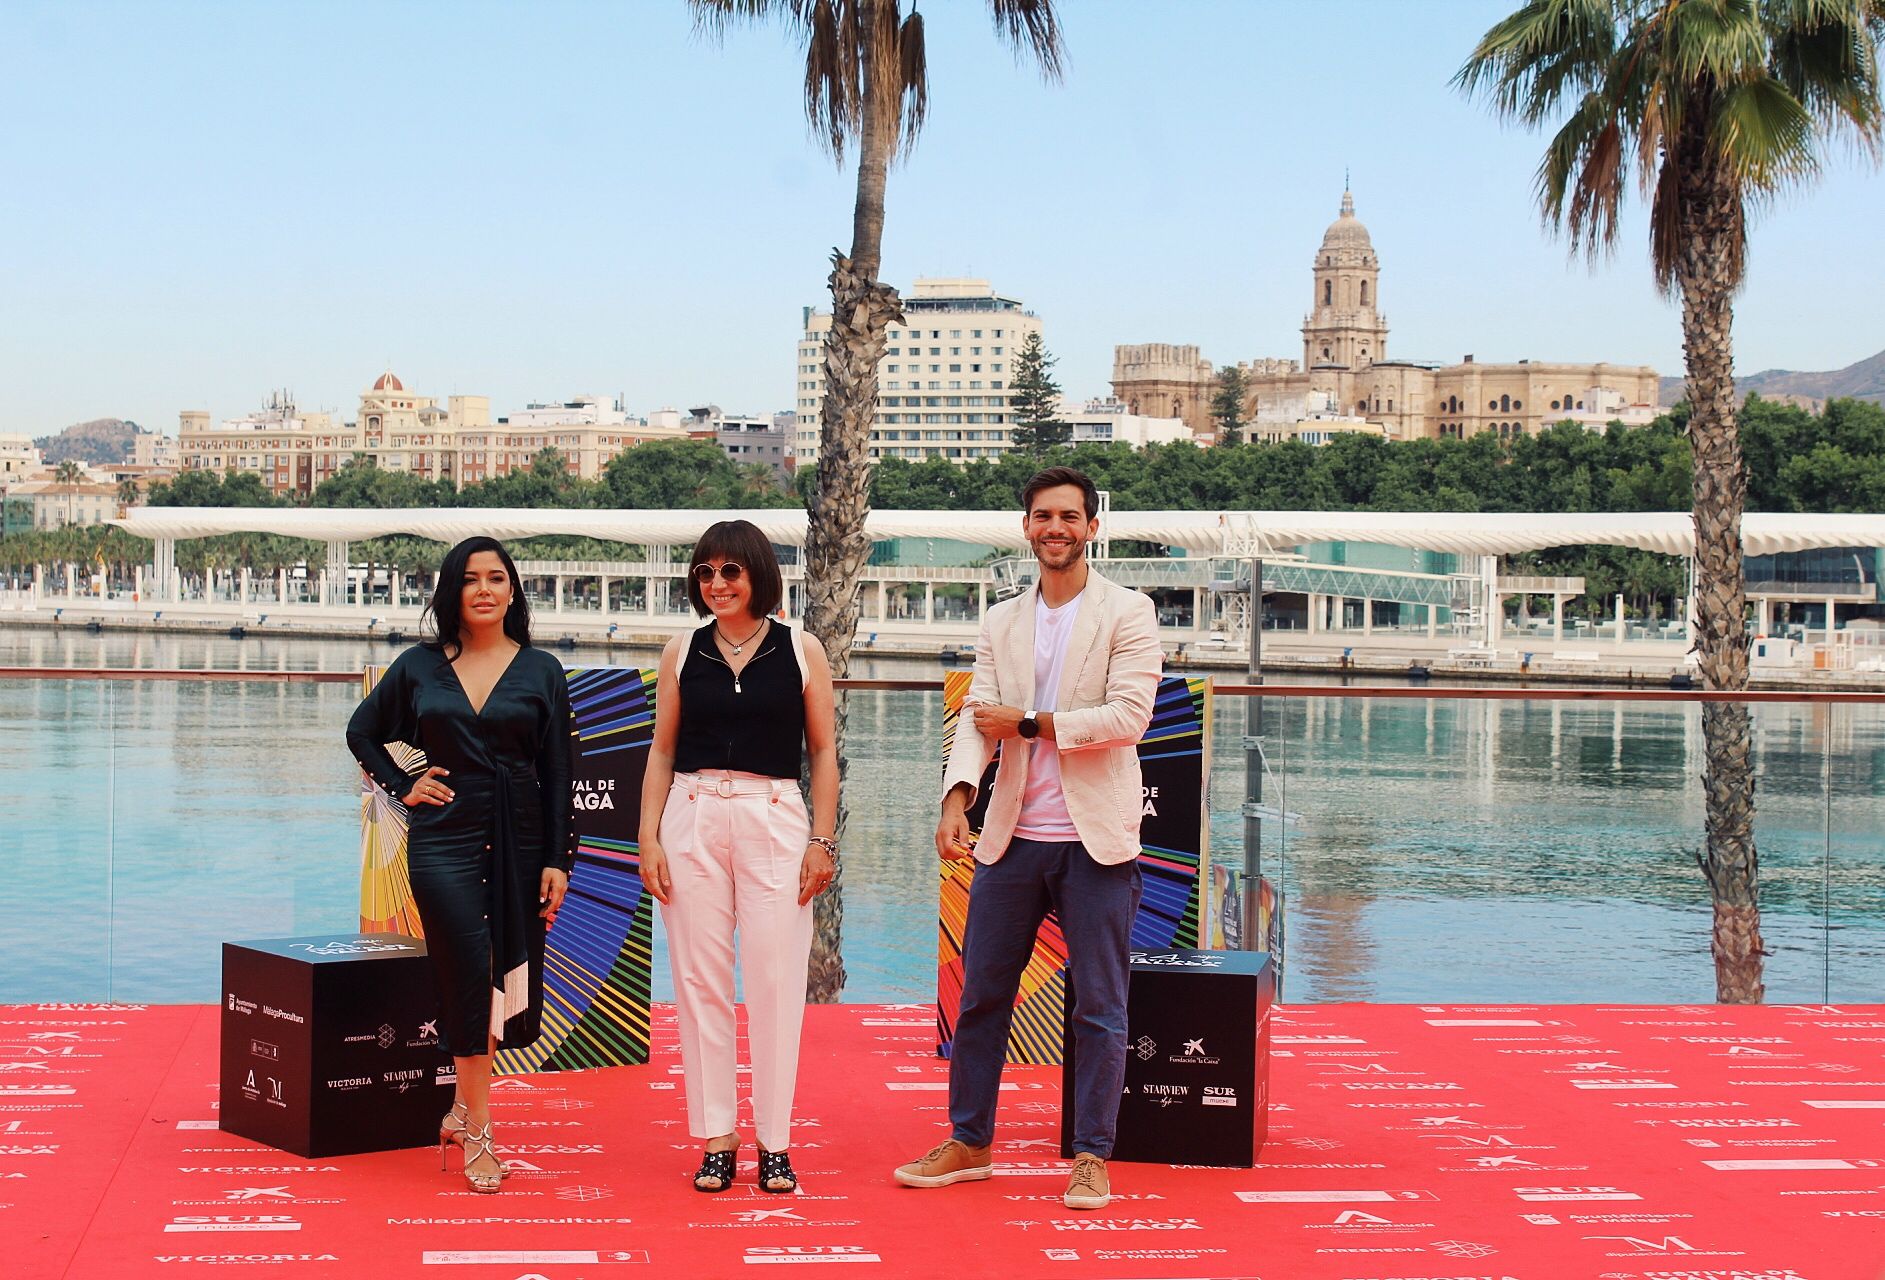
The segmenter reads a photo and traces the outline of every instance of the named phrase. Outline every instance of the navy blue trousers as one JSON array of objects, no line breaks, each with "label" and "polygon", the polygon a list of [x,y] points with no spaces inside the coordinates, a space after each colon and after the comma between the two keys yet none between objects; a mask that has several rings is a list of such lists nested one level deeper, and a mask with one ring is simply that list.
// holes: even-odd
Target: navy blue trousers
[{"label": "navy blue trousers", "polygon": [[1016,995],[1039,927],[1050,907],[1057,912],[1068,950],[1074,990],[1073,1032],[1077,1045],[1075,1096],[1063,1102],[1075,1108],[1073,1151],[1111,1157],[1125,1067],[1130,935],[1142,891],[1137,860],[1105,867],[1093,860],[1080,842],[1046,842],[1014,838],[999,861],[977,865],[973,876],[964,944],[964,987],[950,1055],[949,1111],[955,1139],[975,1148],[992,1142],[1000,1082]]}]

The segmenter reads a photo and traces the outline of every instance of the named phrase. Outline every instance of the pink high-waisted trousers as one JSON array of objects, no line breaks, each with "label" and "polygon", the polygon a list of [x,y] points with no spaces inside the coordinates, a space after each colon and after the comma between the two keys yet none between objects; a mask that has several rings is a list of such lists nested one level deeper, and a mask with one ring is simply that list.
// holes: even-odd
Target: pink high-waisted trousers
[{"label": "pink high-waisted trousers", "polygon": [[813,919],[812,904],[798,904],[801,869],[811,825],[797,781],[731,771],[676,774],[661,818],[660,837],[670,871],[670,902],[660,909],[669,940],[690,1133],[699,1140],[736,1132],[736,1024],[733,965],[736,929],[752,1071],[752,1107],[757,1140],[765,1151],[786,1151],[789,1146]]}]

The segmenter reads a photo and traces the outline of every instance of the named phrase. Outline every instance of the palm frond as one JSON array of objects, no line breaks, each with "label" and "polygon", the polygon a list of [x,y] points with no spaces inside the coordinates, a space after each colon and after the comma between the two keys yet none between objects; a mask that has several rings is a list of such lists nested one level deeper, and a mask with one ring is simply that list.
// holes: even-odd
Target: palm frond
[{"label": "palm frond", "polygon": [[1813,118],[1803,106],[1778,80],[1764,76],[1727,87],[1717,95],[1709,142],[1711,151],[1750,195],[1769,195],[1814,175],[1819,170]]},{"label": "palm frond", "polygon": [[697,32],[717,40],[723,40],[728,30],[736,25],[762,21],[775,15],[793,17],[800,0],[687,0]]},{"label": "palm frond", "polygon": [[1017,55],[1031,53],[1045,79],[1058,82],[1064,74],[1064,42],[1053,0],[989,0],[991,12],[998,34],[1015,48]]},{"label": "palm frond", "polygon": [[900,119],[901,152],[908,155],[927,118],[928,104],[927,65],[924,22],[921,13],[913,12],[902,23],[896,34],[897,72],[895,84],[897,104],[901,106]]},{"label": "palm frond", "polygon": [[1589,93],[1551,139],[1534,182],[1546,221],[1563,227],[1574,250],[1596,258],[1614,241],[1626,182],[1629,151],[1624,122],[1619,119],[1611,104],[1601,94]]},{"label": "palm frond", "polygon": [[1880,148],[1881,120],[1879,46],[1885,39],[1885,0],[1769,0],[1765,13],[1770,39],[1769,72],[1807,109],[1821,130],[1854,144],[1865,154],[1876,156]]},{"label": "palm frond", "polygon": [[1682,247],[1681,216],[1680,166],[1666,152],[1650,200],[1650,254],[1653,276],[1660,291],[1667,295],[1675,295],[1678,286],[1677,269],[1679,255]]},{"label": "palm frond", "polygon": [[1610,0],[1531,0],[1486,33],[1452,82],[1468,95],[1486,93],[1499,115],[1535,125],[1556,112],[1567,98],[1579,96],[1597,87],[1614,50],[1616,24]]},{"label": "palm frond", "polygon": [[1759,0],[1681,0],[1664,6],[1654,32],[1661,75],[1684,84],[1730,85],[1764,73],[1768,41],[1759,14]]}]

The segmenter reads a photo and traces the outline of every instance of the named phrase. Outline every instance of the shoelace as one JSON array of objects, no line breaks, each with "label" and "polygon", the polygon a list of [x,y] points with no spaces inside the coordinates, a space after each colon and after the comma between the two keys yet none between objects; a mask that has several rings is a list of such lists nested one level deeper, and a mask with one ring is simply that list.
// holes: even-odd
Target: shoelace
[{"label": "shoelace", "polygon": [[1095,1193],[1099,1192],[1098,1174],[1100,1166],[1094,1161],[1078,1161],[1071,1174],[1069,1190],[1079,1189]]}]

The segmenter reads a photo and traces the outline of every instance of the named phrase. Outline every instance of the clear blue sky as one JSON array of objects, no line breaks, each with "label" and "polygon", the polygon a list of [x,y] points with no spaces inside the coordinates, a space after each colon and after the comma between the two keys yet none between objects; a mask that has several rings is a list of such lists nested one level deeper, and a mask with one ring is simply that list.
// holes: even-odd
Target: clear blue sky
[{"label": "clear blue sky", "polygon": [[[735,31],[721,46],[694,34],[682,0],[609,3],[9,2],[0,7],[0,118],[7,120],[0,220],[0,431],[42,433],[108,414],[173,431],[180,408],[237,416],[278,386],[351,417],[359,394],[388,363],[421,394],[488,393],[499,413],[550,396],[624,393],[634,409],[707,402],[750,413],[790,407],[800,307],[822,300],[828,251],[849,241],[852,180],[809,142],[799,99],[802,58],[777,27]],[[1539,225],[1530,184],[1543,139],[1502,127],[1447,86],[1476,37],[1506,10],[1501,0],[1172,0],[1067,0],[1067,81],[1049,87],[998,44],[979,0],[928,3],[933,117],[913,160],[891,173],[885,276],[980,274],[1039,313],[1070,394],[1104,393],[1116,342],[1198,343],[1212,361],[1299,355],[1311,255],[1338,206],[1345,167],[1381,259],[1391,355],[1444,359],[1607,359],[1681,369],[1678,317],[1650,286],[1638,209],[1616,257],[1592,273]],[[1879,305],[1885,277],[1885,177],[1842,154],[1819,185],[1761,217],[1737,332],[1740,368],[1832,369],[1885,348]]]}]

